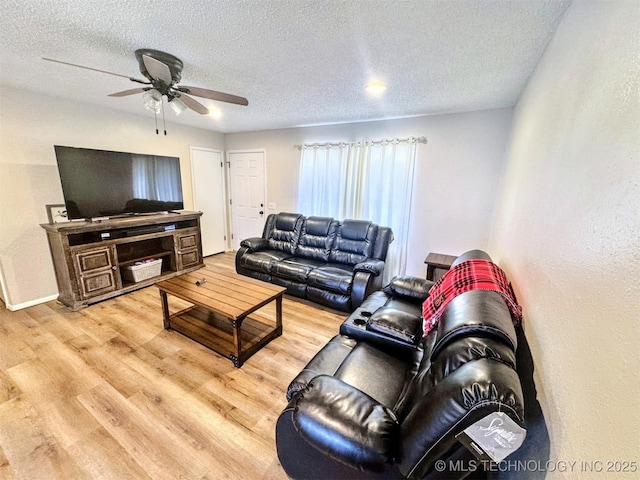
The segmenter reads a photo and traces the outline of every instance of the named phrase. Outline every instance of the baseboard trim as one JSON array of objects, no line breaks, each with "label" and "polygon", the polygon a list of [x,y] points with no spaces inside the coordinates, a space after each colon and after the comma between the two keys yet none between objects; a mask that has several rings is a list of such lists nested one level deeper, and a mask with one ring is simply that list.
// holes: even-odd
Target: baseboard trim
[{"label": "baseboard trim", "polygon": [[9,303],[5,301],[5,305],[8,311],[15,311],[30,307],[58,299],[58,295],[56,293],[55,295],[33,300],[26,302],[14,305]]}]

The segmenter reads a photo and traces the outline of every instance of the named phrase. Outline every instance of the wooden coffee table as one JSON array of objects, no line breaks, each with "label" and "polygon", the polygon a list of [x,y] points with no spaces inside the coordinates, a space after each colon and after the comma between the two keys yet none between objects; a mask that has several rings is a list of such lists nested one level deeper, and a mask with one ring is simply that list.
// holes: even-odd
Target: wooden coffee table
[{"label": "wooden coffee table", "polygon": [[[226,357],[238,368],[251,356],[270,341],[282,334],[282,300],[285,288],[228,271],[207,266],[196,271],[177,276],[154,285],[159,289],[163,311],[164,328],[175,330]],[[275,326],[264,316],[248,316],[275,300],[276,304]],[[167,295],[175,296],[187,302],[192,306],[170,314]]]}]

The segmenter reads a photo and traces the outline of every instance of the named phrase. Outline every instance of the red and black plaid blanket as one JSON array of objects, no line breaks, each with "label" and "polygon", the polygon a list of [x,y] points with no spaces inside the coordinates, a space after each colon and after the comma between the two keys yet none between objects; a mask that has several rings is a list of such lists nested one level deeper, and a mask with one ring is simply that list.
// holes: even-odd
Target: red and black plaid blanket
[{"label": "red and black plaid blanket", "polygon": [[486,260],[478,259],[473,259],[461,263],[455,266],[443,275],[431,288],[429,292],[429,297],[424,301],[422,309],[424,336],[428,334],[436,325],[446,305],[459,294],[476,289],[496,291],[501,294],[506,302],[516,323],[520,322],[522,318],[522,309],[518,304],[511,286],[503,270],[494,263]]}]

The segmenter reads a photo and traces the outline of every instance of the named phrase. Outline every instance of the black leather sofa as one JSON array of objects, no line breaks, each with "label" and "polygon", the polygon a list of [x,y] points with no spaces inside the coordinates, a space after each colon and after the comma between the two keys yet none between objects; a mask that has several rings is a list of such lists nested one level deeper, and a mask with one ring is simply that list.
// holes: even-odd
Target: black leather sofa
[{"label": "black leather sofa", "polygon": [[[287,474],[294,479],[463,478],[470,474],[475,478],[484,478],[486,473],[466,448],[455,438],[461,431],[493,412],[504,412],[521,426],[525,423],[522,383],[533,381],[520,376],[516,366],[516,353],[521,331],[517,334],[509,309],[499,293],[486,290],[473,290],[460,294],[447,304],[437,326],[423,339],[422,332],[421,304],[427,297],[433,282],[415,277],[396,277],[381,291],[374,292],[341,325],[339,334],[324,346],[288,386],[287,394],[288,404],[279,417],[276,426],[276,443],[279,460]],[[471,251],[459,257],[454,264],[473,258],[491,259],[485,252]]]},{"label": "black leather sofa", "polygon": [[249,276],[286,287],[287,293],[340,310],[349,312],[358,307],[369,294],[381,288],[386,256],[394,235],[390,228],[378,226],[369,221],[355,220],[338,221],[328,217],[308,217],[294,213],[280,213],[268,215],[261,237],[242,240],[235,261],[237,273]]}]

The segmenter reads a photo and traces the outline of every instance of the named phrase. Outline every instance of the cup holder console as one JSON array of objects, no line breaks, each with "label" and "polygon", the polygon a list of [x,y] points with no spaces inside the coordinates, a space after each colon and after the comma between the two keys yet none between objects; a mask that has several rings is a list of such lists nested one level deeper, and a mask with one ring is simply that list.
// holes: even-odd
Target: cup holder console
[{"label": "cup holder console", "polygon": [[366,311],[362,311],[358,312],[359,316],[353,319],[353,324],[357,326],[364,326],[368,323],[369,319],[372,315],[372,312]]}]

